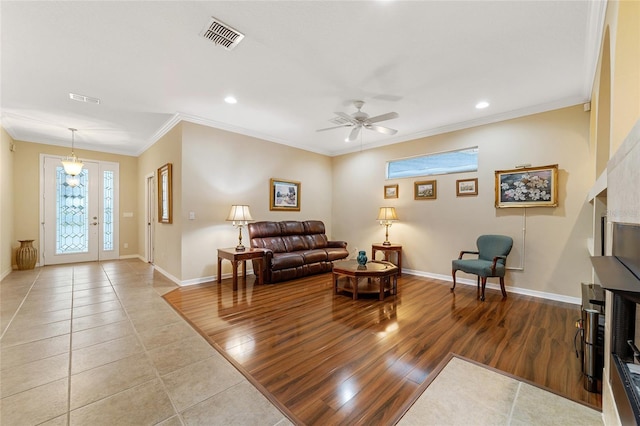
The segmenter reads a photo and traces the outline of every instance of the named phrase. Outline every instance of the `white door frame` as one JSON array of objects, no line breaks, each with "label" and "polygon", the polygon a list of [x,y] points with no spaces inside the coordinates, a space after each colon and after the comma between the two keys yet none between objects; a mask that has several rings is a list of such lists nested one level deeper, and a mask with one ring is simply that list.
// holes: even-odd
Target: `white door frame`
[{"label": "white door frame", "polygon": [[149,263],[153,263],[154,259],[155,213],[156,215],[155,174],[151,173],[145,176],[145,235],[145,261]]},{"label": "white door frame", "polygon": [[[105,251],[102,242],[102,236],[104,232],[102,213],[103,215],[102,200],[99,201],[98,220],[99,225],[98,240],[100,244],[98,248],[97,260],[110,260],[119,258],[119,163],[85,159],[85,163],[97,164],[100,176],[104,170],[109,170],[114,172],[113,193],[113,209],[112,213],[113,233],[112,240],[114,249]],[[47,224],[45,218],[45,192],[47,180],[47,176],[45,176],[45,160],[48,159],[57,161],[61,161],[63,157],[54,155],[44,154],[40,154],[40,181],[39,214],[40,221],[39,240],[39,265],[58,263],[49,261],[47,264],[45,257],[46,239],[45,226],[55,226],[55,224]],[[100,190],[96,191],[102,196],[102,179],[94,185]]]}]

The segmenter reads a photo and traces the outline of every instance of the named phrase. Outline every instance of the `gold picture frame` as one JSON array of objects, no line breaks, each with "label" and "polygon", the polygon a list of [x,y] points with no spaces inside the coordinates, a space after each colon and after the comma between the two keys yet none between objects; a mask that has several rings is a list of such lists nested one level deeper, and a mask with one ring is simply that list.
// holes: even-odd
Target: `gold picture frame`
[{"label": "gold picture frame", "polygon": [[172,224],[172,164],[168,163],[158,169],[157,172],[158,198],[158,222],[161,223]]},{"label": "gold picture frame", "polygon": [[420,181],[414,182],[414,199],[417,200],[437,199],[437,180],[430,180],[428,181]]},{"label": "gold picture frame", "polygon": [[544,166],[520,168],[516,169],[495,171],[495,204],[496,208],[524,207],[558,207],[558,164]]},{"label": "gold picture frame", "polygon": [[392,185],[385,185],[384,188],[384,199],[391,199],[398,198],[399,194],[399,188],[398,184],[394,184]]},{"label": "gold picture frame", "polygon": [[478,196],[478,178],[471,178],[469,179],[464,179],[456,180],[456,196],[460,197],[461,196]]},{"label": "gold picture frame", "polygon": [[296,181],[291,181],[272,178],[270,181],[270,211],[300,211],[301,195],[301,183]]}]

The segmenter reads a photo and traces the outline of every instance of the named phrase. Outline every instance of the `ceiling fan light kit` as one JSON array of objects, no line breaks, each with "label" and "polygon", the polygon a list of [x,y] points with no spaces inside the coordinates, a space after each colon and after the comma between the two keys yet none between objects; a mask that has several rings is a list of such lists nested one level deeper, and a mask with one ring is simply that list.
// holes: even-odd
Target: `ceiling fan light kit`
[{"label": "ceiling fan light kit", "polygon": [[356,140],[359,135],[362,128],[387,135],[394,135],[398,130],[374,124],[383,121],[400,117],[397,112],[391,112],[376,116],[370,118],[367,113],[360,111],[365,102],[358,100],[352,102],[358,111],[350,115],[343,112],[335,112],[336,117],[332,118],[331,122],[339,125],[327,128],[318,129],[317,132],[346,127],[353,127],[345,141],[350,142]]}]

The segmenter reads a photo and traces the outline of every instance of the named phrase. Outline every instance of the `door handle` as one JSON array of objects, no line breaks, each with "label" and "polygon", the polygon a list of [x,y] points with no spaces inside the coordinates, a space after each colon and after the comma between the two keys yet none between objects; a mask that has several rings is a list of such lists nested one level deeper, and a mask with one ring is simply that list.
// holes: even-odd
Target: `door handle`
[{"label": "door handle", "polygon": [[92,223],[90,224],[92,225],[98,225],[98,222],[94,222]]}]

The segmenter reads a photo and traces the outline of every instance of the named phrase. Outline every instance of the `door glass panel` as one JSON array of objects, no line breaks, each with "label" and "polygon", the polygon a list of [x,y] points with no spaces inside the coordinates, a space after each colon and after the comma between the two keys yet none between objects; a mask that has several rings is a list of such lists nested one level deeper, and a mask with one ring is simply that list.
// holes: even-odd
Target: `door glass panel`
[{"label": "door glass panel", "polygon": [[81,173],[76,176],[78,185],[72,187],[67,180],[67,176],[62,166],[56,167],[56,230],[56,254],[85,253],[89,251],[88,242],[88,173],[87,169],[83,169]]},{"label": "door glass panel", "polygon": [[103,185],[104,183],[103,192],[104,203],[103,214],[103,250],[108,251],[113,250],[113,206],[114,196],[113,194],[114,190],[113,185],[114,179],[114,175],[113,171],[104,171]]}]

